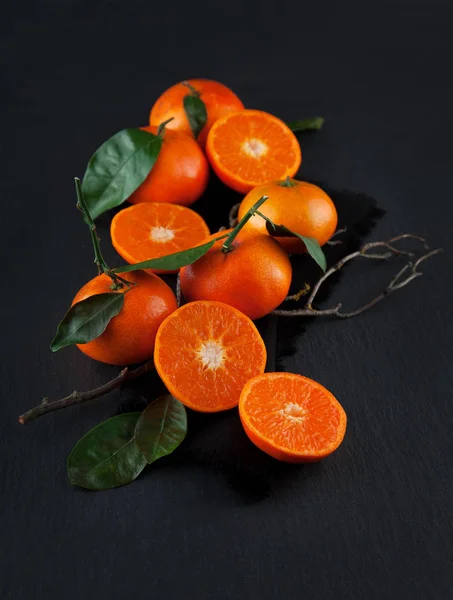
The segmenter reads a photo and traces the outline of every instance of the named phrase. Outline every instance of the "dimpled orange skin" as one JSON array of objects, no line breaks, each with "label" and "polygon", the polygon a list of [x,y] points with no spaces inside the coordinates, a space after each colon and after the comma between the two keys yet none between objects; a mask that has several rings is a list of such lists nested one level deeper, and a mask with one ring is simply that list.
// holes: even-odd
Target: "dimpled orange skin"
[{"label": "dimpled orange skin", "polygon": [[[293,231],[307,237],[314,237],[322,247],[332,236],[337,228],[338,218],[337,211],[331,199],[322,189],[315,185],[303,181],[291,180],[294,186],[290,187],[282,186],[280,181],[258,186],[251,190],[241,202],[238,214],[239,219],[264,195],[269,197],[259,210],[275,223],[284,225]],[[244,228],[244,234],[267,234],[266,223],[260,216],[254,215],[247,223]],[[305,245],[297,239],[292,238],[278,237],[278,241],[287,252],[294,253],[305,253]]]},{"label": "dimpled orange skin", "polygon": [[[97,338],[86,344],[77,344],[78,348],[89,357],[104,363],[122,366],[141,362],[152,357],[157,331],[162,321],[177,308],[176,298],[170,287],[156,275],[146,273],[141,271],[122,274],[121,276],[136,285],[127,292],[122,310],[109,323],[105,331]],[[75,297],[72,304],[79,302],[93,295],[114,291],[110,288],[112,282],[108,275],[102,274],[87,282],[79,291]],[[122,293],[124,289],[117,292]]]},{"label": "dimpled orange skin", "polygon": [[[209,175],[209,166],[207,160],[199,146],[193,138],[183,133],[169,130],[167,125],[164,132],[162,146],[157,159],[151,171],[143,183],[133,193],[127,200],[132,203],[151,202],[161,202],[174,203],[187,206],[193,204],[204,192],[208,183]],[[141,129],[157,135],[157,127],[146,126]]]},{"label": "dimpled orange skin", "polygon": [[[216,81],[205,79],[191,79],[187,82],[201,94],[200,97],[206,106],[207,114],[207,122],[198,137],[198,143],[204,148],[208,133],[215,120],[231,112],[242,110],[244,106],[240,99],[226,86]],[[168,119],[173,118],[167,125],[168,129],[179,131],[192,135],[192,131],[184,109],[183,100],[185,96],[191,93],[189,88],[182,83],[178,83],[165,91],[155,103],[150,112],[150,125],[157,126]]]},{"label": "dimpled orange skin", "polygon": [[[203,256],[191,265],[184,267],[180,270],[181,291],[188,301],[201,300],[219,301],[233,306],[253,320],[267,315],[283,302],[288,293],[292,276],[292,269],[290,261],[286,253],[277,242],[267,235],[243,237],[240,232],[233,242],[233,251],[226,253],[221,250],[225,239],[218,242]],[[206,241],[214,239],[222,234],[217,233],[209,237]],[[220,233],[229,233],[231,229]]]}]

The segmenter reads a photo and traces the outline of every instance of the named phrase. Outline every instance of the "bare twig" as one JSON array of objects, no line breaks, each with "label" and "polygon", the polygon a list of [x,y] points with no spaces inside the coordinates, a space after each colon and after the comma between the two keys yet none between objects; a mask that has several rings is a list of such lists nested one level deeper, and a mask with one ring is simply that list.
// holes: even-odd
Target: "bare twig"
[{"label": "bare twig", "polygon": [[19,424],[26,424],[46,414],[71,406],[89,401],[104,395],[117,388],[127,381],[133,380],[140,377],[154,368],[154,361],[150,360],[134,370],[130,370],[126,367],[113,379],[95,389],[83,392],[74,391],[69,395],[61,399],[53,401],[44,398],[41,404],[19,416]]},{"label": "bare twig", "polygon": [[236,203],[238,204],[233,205],[230,211],[229,216],[229,226],[230,228],[234,228],[238,223],[238,212],[240,205],[240,203]]},{"label": "bare twig", "polygon": [[330,240],[326,242],[326,244],[331,246],[336,245],[341,245],[343,242],[340,240],[335,240],[334,238],[338,236],[347,231],[347,227],[343,227],[343,228],[338,229],[332,236]]},{"label": "bare twig", "polygon": [[[417,269],[422,262],[442,252],[441,248],[430,250],[424,239],[411,234],[403,234],[386,241],[372,242],[364,245],[361,249],[342,258],[322,276],[314,286],[303,308],[294,310],[275,310],[274,314],[280,316],[335,316],[341,318],[349,318],[359,315],[372,307],[385,297],[409,284],[414,279],[423,275]],[[392,279],[383,291],[364,305],[352,311],[346,312],[341,312],[341,303],[333,307],[325,309],[314,309],[313,303],[322,284],[331,276],[338,271],[347,263],[356,258],[361,257],[377,260],[387,260],[393,256],[405,256],[414,257],[413,253],[398,249],[393,245],[404,239],[413,239],[422,243],[427,252],[414,261],[409,261]],[[371,253],[367,251],[382,248],[388,251]],[[286,299],[299,299],[297,293],[294,298],[290,297]]]}]

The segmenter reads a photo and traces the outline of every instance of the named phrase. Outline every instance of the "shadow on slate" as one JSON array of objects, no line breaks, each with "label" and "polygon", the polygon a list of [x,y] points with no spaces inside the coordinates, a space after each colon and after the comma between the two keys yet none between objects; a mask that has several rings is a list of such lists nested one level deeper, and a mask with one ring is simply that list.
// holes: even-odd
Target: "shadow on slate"
[{"label": "shadow on slate", "polygon": [[[323,471],[322,463],[307,464],[296,470],[293,466],[276,461],[257,449],[247,438],[242,428],[236,408],[232,410],[214,414],[203,414],[188,410],[188,434],[182,445],[171,455],[160,460],[149,469],[149,475],[156,469],[189,465],[198,465],[217,473],[223,473],[227,484],[236,492],[239,501],[246,503],[256,503],[271,494],[273,490],[290,482],[292,477],[309,479]],[[330,189],[321,183],[316,183],[330,195],[336,206],[339,217],[339,228],[347,227],[347,231],[339,237],[343,244],[324,247],[328,265],[332,265],[345,255],[359,248],[367,234],[384,212],[378,208],[374,200],[364,194]],[[309,318],[300,319],[295,327],[292,319],[280,319],[271,315],[256,322],[268,350],[267,371],[277,371],[279,358],[295,353],[295,339],[305,334],[313,320]],[[240,201],[241,196],[224,187],[217,179],[213,177],[206,193],[197,203],[197,212],[203,215],[212,232],[228,224],[228,214],[232,205]],[[143,410],[148,402],[166,391],[155,372],[123,387],[123,401],[117,412]],[[321,272],[313,260],[305,255],[293,257],[293,292],[301,289],[305,282],[313,285],[319,278]],[[327,281],[318,297],[318,302],[328,299],[331,290],[343,273],[338,273]]]}]

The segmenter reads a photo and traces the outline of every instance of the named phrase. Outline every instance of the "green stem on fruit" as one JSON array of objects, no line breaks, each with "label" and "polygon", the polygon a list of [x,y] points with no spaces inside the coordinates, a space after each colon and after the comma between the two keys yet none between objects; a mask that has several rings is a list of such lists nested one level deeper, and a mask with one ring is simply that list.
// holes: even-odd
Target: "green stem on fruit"
[{"label": "green stem on fruit", "polygon": [[279,186],[284,187],[296,187],[297,183],[296,183],[288,176],[287,175],[286,179],[278,183]]},{"label": "green stem on fruit", "polygon": [[259,211],[255,211],[255,214],[261,217],[266,221],[272,226],[275,231],[276,227],[276,226],[271,219]]},{"label": "green stem on fruit", "polygon": [[110,277],[112,281],[111,289],[116,290],[122,288],[125,284],[128,289],[134,284],[130,282],[113,272],[111,270],[103,257],[100,247],[100,241],[97,233],[96,226],[91,216],[82,191],[80,178],[76,177],[74,178],[77,197],[77,207],[83,214],[90,230],[91,237],[95,256],[95,262],[97,266],[99,275],[104,273]]},{"label": "green stem on fruit", "polygon": [[254,214],[258,214],[258,210],[261,205],[270,197],[266,196],[262,196],[247,212],[234,228],[227,238],[222,247],[223,252],[227,253],[233,250],[232,244],[234,240],[240,231]]},{"label": "green stem on fruit", "polygon": [[157,131],[157,136],[158,136],[162,138],[167,124],[175,118],[173,116],[165,121],[159,124]]}]

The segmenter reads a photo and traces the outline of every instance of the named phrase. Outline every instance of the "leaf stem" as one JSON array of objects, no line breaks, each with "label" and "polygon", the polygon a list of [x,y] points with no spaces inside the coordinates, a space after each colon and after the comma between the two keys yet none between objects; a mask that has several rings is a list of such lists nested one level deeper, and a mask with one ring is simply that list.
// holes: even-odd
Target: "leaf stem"
[{"label": "leaf stem", "polygon": [[185,81],[182,82],[182,85],[186,86],[190,91],[192,96],[199,98],[201,94],[197,89],[192,86],[189,82],[185,80]]},{"label": "leaf stem", "polygon": [[266,196],[262,196],[247,212],[234,228],[232,232],[228,236],[222,247],[224,253],[229,252],[233,250],[232,245],[234,240],[240,231],[254,214],[257,214],[258,208],[270,197]]},{"label": "leaf stem", "polygon": [[125,284],[128,289],[134,284],[119,276],[110,269],[103,257],[100,246],[100,240],[97,234],[96,226],[91,216],[82,191],[80,178],[76,177],[74,178],[77,197],[77,207],[83,214],[85,220],[89,227],[94,251],[95,257],[95,262],[97,266],[99,275],[104,273],[110,277],[112,281],[112,286],[110,287],[114,290],[122,288]]},{"label": "leaf stem", "polygon": [[174,119],[174,117],[172,117],[159,124],[157,131],[157,136],[161,137],[162,139],[165,129],[166,125]]}]

